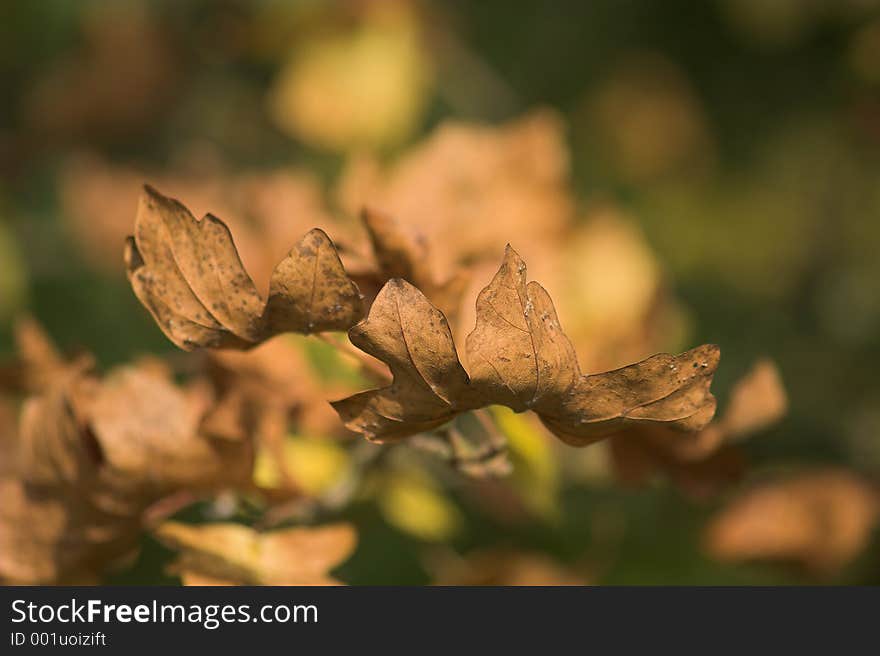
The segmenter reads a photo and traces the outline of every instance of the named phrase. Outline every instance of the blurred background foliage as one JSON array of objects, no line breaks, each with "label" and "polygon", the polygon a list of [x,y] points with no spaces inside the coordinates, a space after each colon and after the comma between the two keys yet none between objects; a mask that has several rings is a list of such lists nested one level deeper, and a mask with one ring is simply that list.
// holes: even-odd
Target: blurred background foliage
[{"label": "blurred background foliage", "polygon": [[[260,225],[254,247],[270,266],[302,233],[275,218],[293,212],[304,229],[323,221],[337,183],[359,153],[394,162],[448,119],[499,124],[549,106],[562,118],[571,175],[571,195],[583,216],[606,212],[628,218],[585,238],[558,287],[584,300],[569,304],[603,335],[626,323],[660,283],[675,295],[675,309],[660,341],[665,349],[712,341],[723,348],[715,389],[723,405],[731,386],[759,356],[771,356],[779,366],[791,403],[785,420],[743,444],[755,478],[815,465],[837,465],[880,477],[880,52],[880,4],[871,0],[781,0],[522,2],[336,2],[265,0],[46,1],[0,3],[0,348],[11,353],[11,318],[25,310],[37,316],[65,350],[88,349],[105,368],[144,353],[174,353],[129,289],[123,274],[121,240],[133,224],[137,186],[146,179],[173,193],[195,210]],[[798,568],[714,562],[701,548],[703,526],[725,497],[694,501],[663,481],[634,489],[610,482],[603,446],[577,451],[547,443],[527,420],[512,414],[496,417],[512,445],[514,466],[511,485],[521,490],[529,521],[502,517],[473,502],[474,492],[396,451],[360,501],[338,512],[360,531],[359,549],[338,575],[350,583],[423,583],[432,581],[565,580],[605,583],[880,583],[878,534],[849,566],[822,577]],[[336,478],[351,456],[331,442],[306,434],[290,436],[285,451],[301,485],[317,491]],[[119,581],[164,582],[165,550],[146,538],[142,557]],[[333,357],[314,351],[310,362],[327,376],[335,375]],[[256,476],[267,485],[278,478],[272,462],[258,462]],[[497,248],[528,239],[516,233],[497,235]],[[271,176],[296,166],[296,186]],[[535,212],[528,234],[542,234],[544,217]],[[578,346],[587,371],[601,359]],[[540,263],[529,260],[531,274],[542,282]]]}]

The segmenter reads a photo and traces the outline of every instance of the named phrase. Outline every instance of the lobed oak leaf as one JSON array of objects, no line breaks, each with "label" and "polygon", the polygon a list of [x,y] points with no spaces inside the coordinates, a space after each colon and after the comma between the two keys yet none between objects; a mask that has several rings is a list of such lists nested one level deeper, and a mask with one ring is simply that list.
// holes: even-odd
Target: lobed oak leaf
[{"label": "lobed oak leaf", "polygon": [[317,228],[309,232],[277,266],[271,278],[268,299],[265,303],[241,262],[229,229],[221,220],[209,214],[199,221],[178,201],[165,197],[146,185],[140,199],[134,236],[127,239],[125,257],[130,282],[135,293],[169,339],[186,351],[201,347],[246,349],[280,332],[311,332],[348,329],[362,314],[362,302],[356,286],[347,276],[335,248],[327,235]]},{"label": "lobed oak leaf", "polygon": [[371,307],[368,317],[348,331],[351,342],[363,351],[387,364],[392,372],[392,383],[385,388],[363,392],[332,403],[346,427],[376,441],[394,440],[433,429],[445,423],[462,411],[476,408],[485,404],[470,384],[469,377],[458,358],[449,325],[444,315],[428,301],[422,292],[403,279],[391,279],[382,289]]},{"label": "lobed oak leaf", "polygon": [[347,427],[377,442],[398,439],[441,426],[461,412],[492,404],[507,406],[518,412],[533,410],[553,433],[570,445],[583,446],[629,425],[652,423],[690,431],[702,429],[712,418],[716,403],[708,388],[720,357],[717,347],[708,344],[676,356],[660,354],[624,368],[596,375],[582,376],[572,344],[562,330],[550,297],[536,282],[526,284],[526,266],[509,246],[499,272],[477,298],[477,323],[466,342],[471,375],[461,366],[447,321],[419,290],[399,279],[390,280],[377,297],[367,318],[349,331],[351,341],[362,350],[388,364],[394,377],[391,386],[361,393],[332,404]]},{"label": "lobed oak leaf", "polygon": [[453,323],[470,277],[462,270],[458,271],[443,282],[437,282],[431,266],[427,245],[423,237],[417,234],[389,214],[367,207],[360,214],[371,244],[377,269],[366,283],[377,283],[376,290],[389,279],[398,278],[406,280],[422,291]]},{"label": "lobed oak leaf", "polygon": [[733,443],[770,426],[784,416],[787,406],[787,396],[776,365],[767,358],[755,362],[748,373],[735,384],[724,413],[702,430],[694,433],[684,433],[659,426],[639,426],[628,429],[612,437],[611,444],[612,460],[618,476],[623,481],[635,484],[643,482],[659,471],[665,472],[683,491],[695,497],[705,497],[715,492],[721,487],[740,478],[745,469],[745,459]]},{"label": "lobed oak leaf", "polygon": [[329,576],[329,571],[349,558],[355,549],[357,537],[353,526],[344,523],[313,527],[297,527],[262,533],[242,525],[230,523],[207,524],[195,526],[170,521],[157,526],[155,536],[168,547],[181,552],[174,569],[180,574],[185,585],[335,585],[339,582]]}]

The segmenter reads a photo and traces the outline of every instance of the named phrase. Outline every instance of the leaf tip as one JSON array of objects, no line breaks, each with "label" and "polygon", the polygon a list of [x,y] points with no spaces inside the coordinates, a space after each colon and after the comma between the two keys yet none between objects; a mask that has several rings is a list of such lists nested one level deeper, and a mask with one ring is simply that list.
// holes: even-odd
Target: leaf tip
[{"label": "leaf tip", "polygon": [[324,241],[330,243],[332,243],[331,239],[324,230],[318,227],[314,227],[305,234],[302,240],[310,240],[308,239]]},{"label": "leaf tip", "polygon": [[694,358],[694,368],[698,367],[710,373],[714,373],[718,366],[720,361],[721,351],[719,346],[715,344],[705,344],[695,348],[691,352]]},{"label": "leaf tip", "polygon": [[147,205],[164,203],[169,201],[170,199],[165,196],[154,187],[148,183],[144,183],[142,186],[139,201],[141,205]]},{"label": "leaf tip", "polygon": [[526,265],[524,261],[517,251],[508,243],[505,248],[504,259],[503,257],[502,268],[508,268],[517,274],[522,275],[524,280],[526,272]]}]

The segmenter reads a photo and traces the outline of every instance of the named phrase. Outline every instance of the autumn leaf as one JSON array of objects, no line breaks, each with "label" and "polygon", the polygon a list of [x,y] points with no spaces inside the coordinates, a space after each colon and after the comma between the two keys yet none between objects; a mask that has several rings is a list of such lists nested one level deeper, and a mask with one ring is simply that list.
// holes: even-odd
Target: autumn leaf
[{"label": "autumn leaf", "polygon": [[349,331],[349,338],[354,345],[389,365],[393,378],[391,386],[360,393],[332,404],[347,427],[375,441],[395,440],[438,427],[462,411],[476,408],[485,404],[470,384],[468,375],[458,359],[448,323],[444,315],[432,305],[418,289],[401,279],[391,279],[382,289],[371,307],[368,317]]},{"label": "autumn leaf", "polygon": [[449,540],[459,533],[463,525],[463,518],[458,508],[447,496],[437,481],[420,468],[408,466],[404,463],[390,470],[378,484],[377,503],[385,521],[397,529],[424,542],[441,542]]},{"label": "autumn leaf", "polygon": [[612,460],[619,479],[630,484],[641,484],[658,472],[664,472],[683,490],[691,496],[703,498],[741,477],[745,470],[745,459],[734,444],[775,423],[786,413],[787,397],[777,366],[767,358],[755,362],[748,373],[735,384],[724,412],[701,431],[685,433],[660,426],[648,425],[631,427],[611,437],[611,450]]},{"label": "autumn leaf", "polygon": [[[109,569],[133,556],[139,544],[144,513],[153,503],[182,490],[190,493],[249,483],[253,448],[249,440],[216,439],[200,432],[211,402],[202,395],[175,385],[163,369],[148,361],[112,371],[102,379],[82,363],[68,363],[36,324],[27,330],[30,338],[21,343],[20,361],[29,362],[27,371],[39,372],[42,391],[23,400],[18,428],[3,426],[0,475],[3,503],[0,509],[0,579],[27,584],[64,583],[94,583]],[[35,359],[28,356],[39,352],[53,356]]]},{"label": "autumn leaf", "polygon": [[596,375],[582,375],[572,345],[562,330],[548,294],[536,282],[526,284],[526,266],[509,246],[498,273],[477,299],[477,325],[466,341],[471,375],[461,366],[446,318],[417,288],[397,278],[388,282],[377,297],[367,318],[349,331],[351,341],[362,350],[388,364],[394,379],[389,387],[360,393],[332,404],[347,427],[374,441],[396,440],[440,426],[462,412],[492,404],[505,405],[518,412],[533,410],[553,433],[569,444],[583,446],[631,424],[656,423],[682,430],[699,430],[711,420],[716,403],[708,389],[719,358],[717,346],[705,345],[677,356],[660,354],[625,368]]},{"label": "autumn leaf", "polygon": [[149,186],[145,186],[139,204],[134,236],[127,239],[125,257],[130,281],[135,293],[170,340],[185,350],[201,347],[245,349],[281,332],[313,332],[348,329],[362,314],[362,303],[356,286],[347,276],[331,241],[321,229],[311,230],[277,266],[271,278],[268,300],[264,302],[241,262],[229,230],[221,220],[209,214],[199,221],[179,202],[163,196]]},{"label": "autumn leaf", "polygon": [[139,516],[150,500],[127,481],[104,467],[101,452],[94,435],[87,428],[87,404],[94,380],[81,371],[76,375],[66,374],[41,395],[27,399],[24,404],[17,438],[6,437],[3,456],[9,460],[0,473],[0,494],[4,500],[0,507],[0,579],[22,584],[69,583],[94,583],[100,574],[131,555],[136,549],[139,533]]},{"label": "autumn leaf", "polygon": [[788,399],[778,368],[771,360],[764,358],[754,363],[747,374],[736,384],[731,393],[729,401],[724,413],[718,422],[721,430],[725,434],[724,440],[735,440],[764,429],[778,421],[784,416],[788,408]]},{"label": "autumn leaf", "polygon": [[[0,554],[0,581],[28,585],[53,583],[72,584],[95,584],[102,573],[122,565],[136,552],[140,536],[139,514],[131,509],[141,507],[117,491],[111,498],[98,487],[76,489],[31,484],[13,476],[0,476]],[[106,503],[95,503],[95,498],[102,498]]]},{"label": "autumn leaf", "polygon": [[23,403],[20,418],[17,446],[17,461],[19,474],[30,482],[42,484],[61,484],[76,485],[93,477],[99,467],[102,456],[94,435],[87,430],[83,400],[93,392],[94,381],[87,377],[85,370],[69,374],[64,374],[61,380],[57,380],[41,395],[28,398]]},{"label": "autumn leaf", "polygon": [[361,218],[369,237],[376,263],[376,269],[370,282],[378,282],[377,289],[388,280],[398,278],[408,281],[424,293],[426,297],[450,319],[456,315],[468,282],[468,275],[462,270],[457,272],[442,283],[438,282],[433,272],[426,242],[422,237],[388,214],[368,207],[361,212]]},{"label": "autumn leaf", "polygon": [[260,533],[246,526],[229,523],[207,524],[195,526],[169,521],[157,527],[155,534],[159,541],[180,553],[173,570],[179,573],[185,585],[335,585],[339,583],[328,574],[331,570],[349,558],[356,547],[356,533],[350,524],[337,524],[314,527],[299,527]]},{"label": "autumn leaf", "polygon": [[574,218],[574,203],[570,192],[569,161],[563,120],[553,110],[540,109],[499,126],[446,120],[425,139],[385,166],[376,158],[360,154],[351,160],[338,184],[337,195],[341,206],[353,217],[365,206],[379,208],[397,218],[406,226],[418,228],[432,246],[432,264],[435,274],[444,279],[455,274],[463,263],[484,260],[504,236],[515,234],[522,244],[557,243],[565,239]]},{"label": "autumn leaf", "polygon": [[710,554],[723,561],[770,560],[795,562],[817,573],[833,572],[848,563],[867,546],[872,531],[880,521],[880,492],[876,486],[853,472],[839,469],[828,469],[809,472],[755,486],[735,499],[714,518],[706,530],[705,545]]},{"label": "autumn leaf", "polygon": [[245,440],[213,439],[200,433],[200,424],[208,408],[168,381],[150,372],[128,367],[111,372],[101,383],[88,411],[89,425],[101,450],[104,465],[118,472],[128,480],[157,491],[213,488],[238,485],[249,478],[253,460],[252,446]]},{"label": "autumn leaf", "polygon": [[16,355],[11,362],[0,364],[0,390],[24,394],[35,394],[44,391],[67,373],[85,370],[94,365],[92,356],[84,352],[71,359],[64,358],[43,327],[32,316],[24,315],[16,318],[13,324],[13,336]]}]

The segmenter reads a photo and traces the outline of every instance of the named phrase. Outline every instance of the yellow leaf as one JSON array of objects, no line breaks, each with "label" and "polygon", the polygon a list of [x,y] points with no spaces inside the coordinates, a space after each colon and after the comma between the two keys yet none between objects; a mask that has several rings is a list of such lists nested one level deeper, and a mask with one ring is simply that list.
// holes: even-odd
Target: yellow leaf
[{"label": "yellow leaf", "polygon": [[285,438],[281,451],[281,463],[265,448],[259,449],[254,471],[254,481],[262,487],[277,488],[282,486],[284,477],[280,468],[283,468],[300,489],[308,494],[319,494],[325,491],[341,478],[349,465],[349,456],[338,444],[326,439],[292,435]]},{"label": "yellow leaf", "polygon": [[552,520],[558,513],[558,496],[560,481],[558,462],[550,443],[540,429],[526,415],[518,414],[503,406],[492,406],[490,410],[497,425],[507,438],[509,455],[513,465],[512,483],[531,511]]},{"label": "yellow leaf", "polygon": [[425,475],[414,471],[399,472],[387,480],[380,493],[379,506],[387,522],[404,532],[426,541],[438,542],[448,540],[458,531],[462,522],[460,512],[442,493],[432,480]]},{"label": "yellow leaf", "polygon": [[283,131],[312,145],[342,151],[357,147],[372,147],[394,145],[409,135],[419,123],[427,100],[431,74],[430,66],[417,25],[410,12],[390,6],[384,11],[371,11],[360,25],[348,32],[324,33],[300,42],[281,71],[268,99],[271,115]]}]

